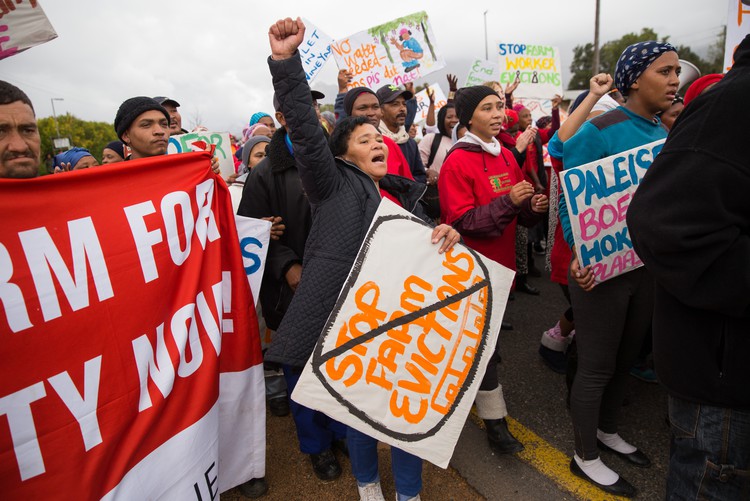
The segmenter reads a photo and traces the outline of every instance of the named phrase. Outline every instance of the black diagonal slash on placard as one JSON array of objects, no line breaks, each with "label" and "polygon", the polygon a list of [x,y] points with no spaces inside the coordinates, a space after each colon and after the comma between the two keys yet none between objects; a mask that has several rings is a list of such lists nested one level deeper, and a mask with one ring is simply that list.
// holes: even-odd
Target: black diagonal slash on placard
[{"label": "black diagonal slash on placard", "polygon": [[418,310],[381,325],[379,327],[359,336],[328,352],[320,358],[319,364],[324,364],[329,360],[338,356],[348,351],[358,345],[366,342],[380,335],[405,324],[410,323],[421,317],[425,316],[432,312],[461,301],[465,298],[470,296],[484,287],[489,286],[489,281],[485,279],[460,292],[431,305]]},{"label": "black diagonal slash on placard", "polygon": [[[467,375],[467,381],[471,381],[476,377],[480,361],[487,345],[487,338],[492,316],[493,292],[489,279],[485,278],[470,287],[439,302],[411,313],[387,323],[342,345],[329,353],[323,354],[323,341],[318,342],[311,358],[311,367],[314,375],[330,395],[354,416],[385,435],[404,442],[416,442],[434,436],[448,421],[453,414],[468,388],[465,384],[459,391],[450,410],[429,430],[419,432],[411,431],[407,433],[389,429],[385,424],[374,419],[348,400],[333,387],[321,370],[325,362],[343,353],[347,350],[399,326],[413,321],[436,310],[460,301],[486,286],[487,291],[485,319],[474,361]],[[431,229],[431,226],[412,215],[387,215],[378,217],[373,223],[363,242],[349,275],[323,330],[326,336],[331,333],[339,311],[353,289],[362,268],[372,240],[383,225],[395,220],[407,220]],[[489,277],[489,271],[483,261],[483,257],[467,246],[462,249],[471,255],[485,277]]]}]

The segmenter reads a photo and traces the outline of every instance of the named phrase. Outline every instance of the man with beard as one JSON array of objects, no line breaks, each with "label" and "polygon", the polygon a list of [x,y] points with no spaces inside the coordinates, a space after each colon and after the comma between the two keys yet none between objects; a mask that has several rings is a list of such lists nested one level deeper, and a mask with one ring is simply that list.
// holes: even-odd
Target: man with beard
[{"label": "man with beard", "polygon": [[40,160],[41,141],[32,104],[27,95],[22,91],[8,82],[0,81],[0,178],[32,178],[38,175]]},{"label": "man with beard", "polygon": [[405,127],[407,116],[407,108],[406,101],[414,97],[411,92],[400,87],[392,85],[386,85],[377,90],[377,95],[382,112],[382,118],[378,128],[382,135],[394,141],[399,146],[407,160],[414,180],[421,183],[426,183],[426,173],[416,141],[410,137]]}]

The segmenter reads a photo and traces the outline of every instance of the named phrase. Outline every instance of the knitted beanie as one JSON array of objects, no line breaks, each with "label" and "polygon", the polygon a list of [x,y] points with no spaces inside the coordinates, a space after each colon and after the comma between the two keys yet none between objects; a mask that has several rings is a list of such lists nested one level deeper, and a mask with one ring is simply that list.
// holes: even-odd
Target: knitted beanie
[{"label": "knitted beanie", "polygon": [[155,99],[145,96],[141,96],[128,99],[121,104],[117,112],[114,123],[115,130],[119,138],[122,140],[122,134],[126,131],[139,115],[147,111],[154,110],[163,113],[169,124],[170,118],[168,113]]},{"label": "knitted beanie", "polygon": [[350,90],[345,94],[343,102],[346,116],[351,116],[352,114],[353,106],[355,101],[358,96],[364,93],[369,93],[377,98],[376,93],[372,90],[366,87],[357,87]]},{"label": "knitted beanie", "polygon": [[475,110],[482,100],[489,96],[495,96],[500,97],[498,93],[491,88],[483,85],[464,87],[456,92],[454,100],[456,112],[460,123],[468,128],[468,124],[472,117]]}]

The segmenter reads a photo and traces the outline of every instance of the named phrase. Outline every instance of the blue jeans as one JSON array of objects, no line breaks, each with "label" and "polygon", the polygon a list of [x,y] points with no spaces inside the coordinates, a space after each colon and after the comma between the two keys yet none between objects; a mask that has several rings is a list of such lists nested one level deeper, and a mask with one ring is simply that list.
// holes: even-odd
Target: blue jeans
[{"label": "blue jeans", "polygon": [[[378,467],[377,440],[352,428],[348,428],[347,435],[347,442],[353,474],[359,484],[365,484],[379,481]],[[391,447],[392,469],[395,485],[399,500],[412,498],[420,493],[422,486],[422,462],[420,458],[395,447]]]},{"label": "blue jeans", "polygon": [[667,480],[667,500],[679,499],[744,500],[750,499],[750,412],[697,404],[669,396],[669,416],[672,432],[669,470]]},{"label": "blue jeans", "polygon": [[[346,438],[346,426],[322,413],[303,406],[290,399],[290,410],[294,420],[301,451],[306,454],[319,454],[331,448],[332,441]],[[291,395],[301,375],[301,368],[284,365],[283,370],[286,382],[288,394]]]}]

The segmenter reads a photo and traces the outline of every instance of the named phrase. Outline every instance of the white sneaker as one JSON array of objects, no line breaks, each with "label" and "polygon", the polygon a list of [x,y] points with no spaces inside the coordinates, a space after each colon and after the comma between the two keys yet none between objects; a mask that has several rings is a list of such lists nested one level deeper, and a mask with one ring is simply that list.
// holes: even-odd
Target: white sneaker
[{"label": "white sneaker", "polygon": [[358,485],[358,490],[360,498],[360,501],[385,501],[382,492],[380,482],[375,482],[367,484],[363,486]]}]

